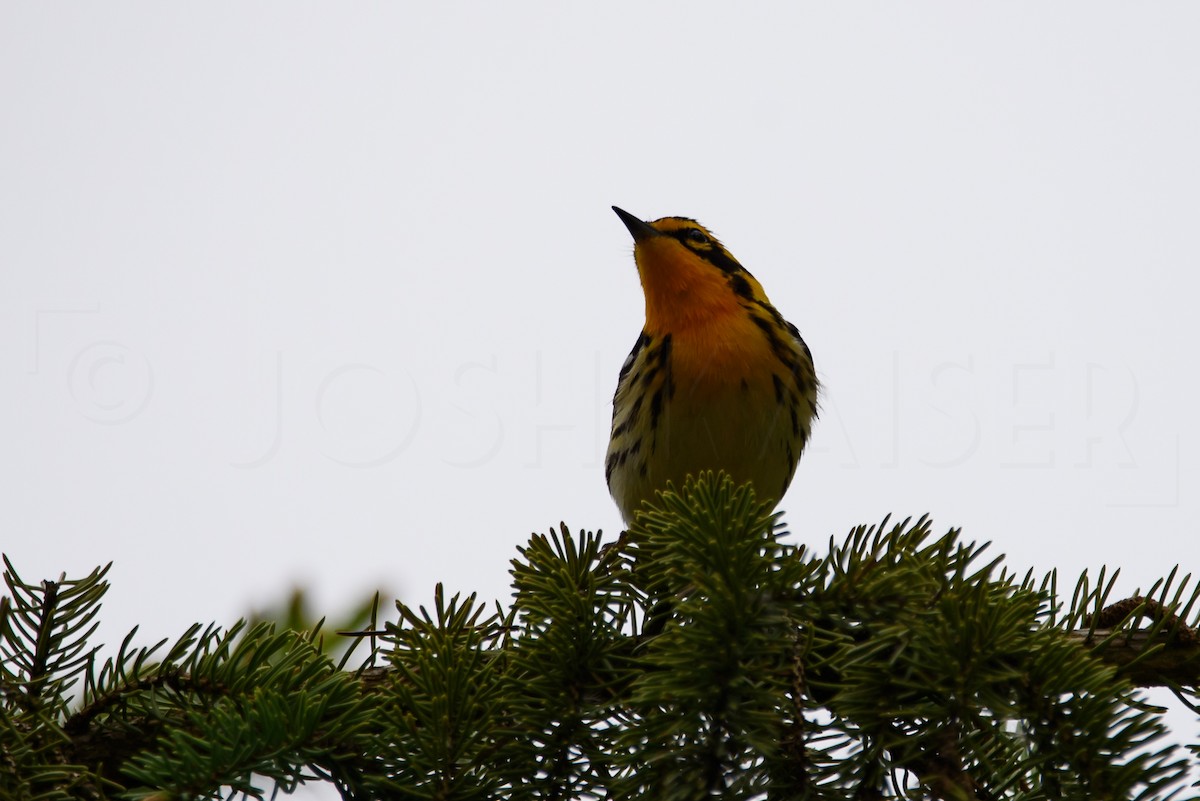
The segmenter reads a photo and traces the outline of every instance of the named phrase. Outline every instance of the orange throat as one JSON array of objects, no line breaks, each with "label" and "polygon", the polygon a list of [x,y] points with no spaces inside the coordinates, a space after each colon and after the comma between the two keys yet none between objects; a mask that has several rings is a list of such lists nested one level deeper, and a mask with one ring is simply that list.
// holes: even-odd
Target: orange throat
[{"label": "orange throat", "polygon": [[723,274],[711,269],[697,269],[696,257],[676,242],[668,239],[655,239],[637,245],[635,256],[646,301],[646,331],[652,335],[679,334],[697,329],[697,334],[703,337],[703,332],[717,330],[733,315],[744,316],[737,298],[730,290]]}]

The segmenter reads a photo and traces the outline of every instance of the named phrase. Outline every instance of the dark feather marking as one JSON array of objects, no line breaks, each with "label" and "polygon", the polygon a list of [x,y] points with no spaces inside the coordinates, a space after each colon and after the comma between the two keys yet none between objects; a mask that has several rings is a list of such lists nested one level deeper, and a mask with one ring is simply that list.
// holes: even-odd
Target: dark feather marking
[{"label": "dark feather marking", "polygon": [[636,361],[636,357],[642,349],[651,341],[651,338],[644,330],[639,336],[628,356],[619,373],[618,380],[618,388],[622,379],[629,373]]},{"label": "dark feather marking", "polygon": [[753,292],[748,281],[742,273],[732,273],[728,279],[729,283],[736,295],[748,300],[753,300]]},{"label": "dark feather marking", "polygon": [[756,300],[757,305],[767,313],[778,327],[788,328],[798,338],[795,327],[786,321],[781,314],[773,305],[766,301],[762,300]]},{"label": "dark feather marking", "polygon": [[752,321],[763,331],[769,342],[773,350],[777,349],[780,343],[776,333],[776,329],[771,320],[755,315],[751,315]]},{"label": "dark feather marking", "polygon": [[672,363],[670,359],[672,346],[672,338],[670,334],[664,336],[658,352],[658,361],[664,372],[664,384],[666,388],[666,396],[668,400],[673,397],[675,390],[675,383],[673,377]]},{"label": "dark feather marking", "polygon": [[662,410],[663,396],[664,388],[660,385],[651,398],[650,413],[650,428],[653,430],[657,429],[658,420]]},{"label": "dark feather marking", "polygon": [[800,363],[796,362],[793,366],[792,372],[794,381],[797,389],[801,394],[807,394],[807,383]]},{"label": "dark feather marking", "polygon": [[631,425],[636,420],[639,415],[644,397],[644,394],[638,394],[634,399],[629,411],[627,418],[627,422]]}]

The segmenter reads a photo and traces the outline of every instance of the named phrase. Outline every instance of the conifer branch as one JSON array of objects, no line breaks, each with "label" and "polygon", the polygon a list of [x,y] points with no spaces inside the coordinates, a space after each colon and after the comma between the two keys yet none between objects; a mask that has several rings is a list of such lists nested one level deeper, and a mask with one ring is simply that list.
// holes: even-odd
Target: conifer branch
[{"label": "conifer branch", "polygon": [[132,631],[112,658],[96,667],[93,619],[106,586],[101,569],[80,580],[27,584],[8,563],[0,607],[0,798],[218,798],[269,780],[285,791],[314,778],[331,783],[348,799],[407,797],[650,798],[683,801],[704,797],[893,799],[916,794],[953,801],[1167,797],[1195,761],[1175,746],[1155,744],[1167,731],[1134,687],[1165,686],[1186,697],[1200,684],[1200,644],[1194,630],[1198,593],[1174,572],[1145,592],[1111,604],[1115,575],[1082,576],[1069,603],[1058,599],[1055,576],[1019,580],[954,531],[937,538],[926,519],[859,527],[819,556],[783,541],[776,517],[746,489],[710,476],[667,494],[612,546],[602,547],[599,533],[535,535],[512,562],[513,602],[496,608],[437,589],[430,607],[398,605],[394,618],[361,634],[370,651],[354,671],[321,647],[318,625],[304,632],[277,630],[272,624],[191,627],[168,647],[134,648]]},{"label": "conifer branch", "polygon": [[904,748],[892,749],[900,766],[914,775],[934,798],[940,801],[965,801],[972,798],[981,801],[991,801],[992,795],[979,785],[964,768],[958,749],[958,724],[946,727],[928,743],[918,746],[916,753],[904,754]]},{"label": "conifer branch", "polygon": [[1200,689],[1200,642],[1190,638],[1164,638],[1159,632],[1097,629],[1073,631],[1067,636],[1070,640],[1093,652],[1096,658],[1119,669],[1133,686],[1143,688],[1159,687]]}]

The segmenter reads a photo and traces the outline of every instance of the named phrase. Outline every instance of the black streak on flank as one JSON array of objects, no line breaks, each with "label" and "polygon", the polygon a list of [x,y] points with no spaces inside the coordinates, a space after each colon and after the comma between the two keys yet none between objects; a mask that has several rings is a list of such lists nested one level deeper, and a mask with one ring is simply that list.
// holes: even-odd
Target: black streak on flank
[{"label": "black streak on flank", "polygon": [[750,315],[752,320],[764,333],[767,338],[772,350],[778,352],[782,344],[777,336],[775,327],[772,321],[755,315]]},{"label": "black streak on flank", "polygon": [[753,300],[753,293],[750,285],[743,274],[739,273],[735,273],[730,275],[728,279],[730,286],[736,295],[747,300]]},{"label": "black streak on flank", "polygon": [[774,306],[767,302],[760,300],[757,303],[762,309],[768,313],[777,326],[787,329],[795,337],[799,339],[798,333],[794,326],[785,320],[780,312]]},{"label": "black streak on flank", "polygon": [[632,425],[638,418],[641,408],[644,396],[644,394],[639,393],[634,399],[630,408],[626,421],[627,425]]},{"label": "black streak on flank", "polygon": [[786,446],[787,472],[780,494],[781,500],[791,482],[794,476],[798,461],[793,451],[790,443]]},{"label": "black streak on flank", "polygon": [[672,398],[675,390],[672,368],[670,357],[672,345],[672,335],[667,333],[664,337],[659,347],[657,355],[659,364],[663,370],[664,376],[664,384],[666,388],[666,395],[667,399]]},{"label": "black streak on flank", "polygon": [[785,391],[783,383],[778,375],[773,373],[772,376],[772,380],[774,388],[776,402],[778,405],[782,405],[784,401],[784,395]]},{"label": "black streak on flank", "polygon": [[619,423],[615,423],[616,415],[616,409],[614,408],[614,425],[611,432],[611,437],[616,437],[622,435],[636,424],[639,416],[644,397],[644,393],[638,393],[634,398],[624,419]]},{"label": "black streak on flank", "polygon": [[625,377],[632,368],[640,351],[650,342],[651,338],[645,331],[641,333],[622,367],[619,374],[618,383]]},{"label": "black streak on flank", "polygon": [[666,334],[663,338],[657,350],[657,360],[660,365],[667,365],[670,357],[672,342],[672,334]]},{"label": "black streak on flank", "polygon": [[778,327],[770,320],[751,313],[750,318],[763,332],[773,353],[788,370],[798,375],[799,365],[793,349],[782,340],[778,334]]},{"label": "black streak on flank", "polygon": [[790,322],[784,321],[784,324],[789,332],[794,338],[807,357],[810,363],[813,362],[811,350],[801,336],[797,327]]},{"label": "black streak on flank", "polygon": [[807,384],[800,363],[797,362],[792,365],[793,378],[797,388],[802,393],[807,393]]},{"label": "black streak on flank", "polygon": [[660,386],[654,393],[651,399],[650,414],[650,427],[652,431],[657,429],[658,420],[662,409],[663,395],[664,387]]}]

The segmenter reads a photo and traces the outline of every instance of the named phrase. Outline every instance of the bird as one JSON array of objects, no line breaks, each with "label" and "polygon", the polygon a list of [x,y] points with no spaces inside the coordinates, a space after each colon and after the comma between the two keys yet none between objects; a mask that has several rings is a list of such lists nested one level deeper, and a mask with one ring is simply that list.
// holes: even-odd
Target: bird
[{"label": "bird", "polygon": [[819,387],[811,352],[798,331],[771,303],[760,284],[709,230],[692,218],[672,216],[649,221],[612,206],[634,240],[634,257],[645,299],[645,325],[620,370],[614,398],[611,433],[605,461],[606,482],[626,525],[670,483],[676,487],[704,471],[723,471],[738,484],[752,482],[758,500],[778,504],[790,484],[818,412]]}]

